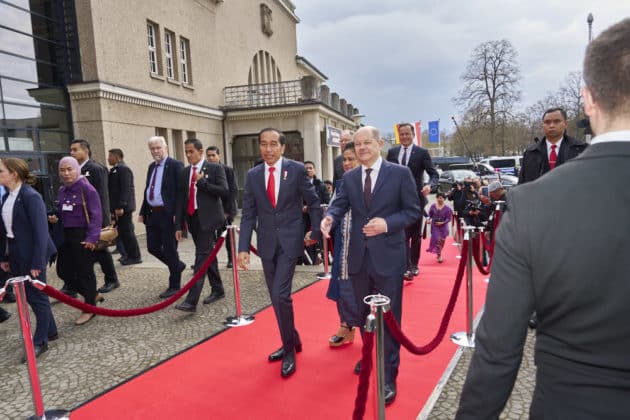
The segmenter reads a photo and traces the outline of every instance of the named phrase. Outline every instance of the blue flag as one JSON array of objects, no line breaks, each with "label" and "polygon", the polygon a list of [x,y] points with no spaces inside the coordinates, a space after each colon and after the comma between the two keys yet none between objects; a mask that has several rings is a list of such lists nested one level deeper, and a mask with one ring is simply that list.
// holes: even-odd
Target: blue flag
[{"label": "blue flag", "polygon": [[428,124],[428,139],[429,143],[439,143],[440,141],[439,124],[439,120],[435,121],[429,121]]}]

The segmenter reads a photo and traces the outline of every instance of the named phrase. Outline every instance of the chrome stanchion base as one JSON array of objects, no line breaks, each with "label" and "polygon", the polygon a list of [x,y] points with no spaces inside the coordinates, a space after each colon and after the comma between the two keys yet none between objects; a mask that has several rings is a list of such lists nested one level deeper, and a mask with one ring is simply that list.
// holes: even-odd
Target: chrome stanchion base
[{"label": "chrome stanchion base", "polygon": [[226,321],[224,321],[224,325],[228,327],[239,327],[248,325],[252,324],[255,320],[255,317],[252,315],[242,315],[240,316],[231,316],[226,318]]},{"label": "chrome stanchion base", "polygon": [[317,273],[317,279],[320,280],[329,280],[331,279],[331,275],[330,273],[320,272],[321,273]]},{"label": "chrome stanchion base", "polygon": [[42,417],[35,415],[28,417],[27,420],[70,420],[70,412],[66,410],[60,409],[53,409],[51,410],[46,410]]},{"label": "chrome stanchion base", "polygon": [[475,347],[474,342],[474,334],[469,335],[465,332],[456,332],[458,333],[453,333],[450,337],[452,342],[462,347],[474,348]]}]

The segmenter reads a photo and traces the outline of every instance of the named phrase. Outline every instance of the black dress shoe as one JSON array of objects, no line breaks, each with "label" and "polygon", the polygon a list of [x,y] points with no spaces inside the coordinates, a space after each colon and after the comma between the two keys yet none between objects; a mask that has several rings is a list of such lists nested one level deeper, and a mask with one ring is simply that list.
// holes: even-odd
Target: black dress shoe
[{"label": "black dress shoe", "polygon": [[[43,344],[41,345],[34,345],[35,358],[36,357],[37,359],[40,355],[48,350],[48,346],[47,344]],[[25,354],[21,359],[21,363],[24,364],[27,362],[27,358]]]},{"label": "black dress shoe", "polygon": [[184,303],[177,304],[175,307],[175,309],[177,309],[181,311],[193,313],[196,312],[196,306],[188,303],[186,302],[182,302]]},{"label": "black dress shoe", "polygon": [[57,333],[53,335],[50,335],[48,336],[48,340],[49,342],[57,340],[59,337],[58,333]]},{"label": "black dress shoe", "polygon": [[210,304],[225,297],[225,296],[224,292],[219,293],[217,292],[212,292],[211,294],[206,297],[203,301],[203,304]]},{"label": "black dress shoe", "polygon": [[11,313],[2,309],[0,311],[0,323],[4,322],[10,318],[11,317]]},{"label": "black dress shoe", "polygon": [[412,272],[413,276],[415,276],[419,275],[419,271],[418,267],[413,267],[415,268],[411,269],[411,274]]},{"label": "black dress shoe", "polygon": [[393,403],[395,401],[397,393],[396,384],[392,382],[393,383],[386,383],[384,389],[384,395],[385,405],[389,405]]},{"label": "black dress shoe", "polygon": [[354,373],[358,375],[360,374],[361,370],[361,360],[359,360],[356,364],[354,368]]},{"label": "black dress shoe", "polygon": [[232,261],[230,261],[226,264],[226,268],[233,268],[233,264]]},{"label": "black dress shoe", "polygon": [[101,293],[106,293],[110,292],[116,288],[120,287],[120,283],[118,282],[113,282],[109,283],[105,283],[105,285],[98,289],[98,292]]},{"label": "black dress shoe", "polygon": [[127,258],[125,259],[120,261],[123,266],[131,265],[140,264],[142,263],[142,259],[140,258]]},{"label": "black dress shoe", "polygon": [[284,357],[282,358],[281,375],[284,379],[290,376],[296,371],[295,350],[284,354]]},{"label": "black dress shoe", "polygon": [[283,359],[285,352],[283,347],[282,347],[277,350],[271,353],[268,357],[268,361],[271,362],[279,361]]},{"label": "black dress shoe", "polygon": [[159,298],[165,299],[170,297],[176,294],[179,290],[179,289],[168,288],[158,296],[161,297]]},{"label": "black dress shoe", "polygon": [[186,268],[186,264],[184,262],[180,261],[178,268],[179,268],[180,273],[184,271]]}]

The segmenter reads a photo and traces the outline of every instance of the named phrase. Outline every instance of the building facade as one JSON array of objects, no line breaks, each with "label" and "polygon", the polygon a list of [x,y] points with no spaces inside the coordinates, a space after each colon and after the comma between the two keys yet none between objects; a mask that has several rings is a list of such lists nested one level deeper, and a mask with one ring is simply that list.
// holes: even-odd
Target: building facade
[{"label": "building facade", "polygon": [[0,90],[3,112],[0,128],[3,138],[0,153],[27,157],[42,179],[44,189],[56,191],[56,161],[68,151],[70,138],[84,138],[91,143],[94,158],[104,163],[108,149],[122,148],[127,164],[136,172],[136,185],[142,185],[150,157],[146,144],[149,137],[162,134],[167,140],[171,156],[184,161],[183,143],[186,138],[199,138],[205,146],[214,145],[221,149],[227,162],[235,167],[241,189],[247,171],[259,156],[255,135],[261,128],[272,126],[285,131],[288,139],[286,154],[290,158],[315,161],[321,177],[332,178],[332,161],[338,150],[326,144],[326,127],[354,128],[360,124],[358,110],[326,86],[327,77],[297,51],[296,25],[300,22],[290,0],[240,0],[108,1],[84,0],[80,1],[56,0],[48,1],[0,0]]}]

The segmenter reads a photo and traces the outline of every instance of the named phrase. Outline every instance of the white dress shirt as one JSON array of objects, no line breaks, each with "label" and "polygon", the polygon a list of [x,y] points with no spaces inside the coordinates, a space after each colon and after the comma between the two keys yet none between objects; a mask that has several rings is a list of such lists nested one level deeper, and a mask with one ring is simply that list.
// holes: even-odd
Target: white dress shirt
[{"label": "white dress shirt", "polygon": [[7,238],[14,239],[14,234],[12,229],[13,217],[13,210],[15,202],[21,188],[22,184],[20,183],[14,190],[9,193],[2,209],[2,216],[6,230],[6,234]]},{"label": "white dress shirt", "polygon": [[[200,173],[201,170],[203,166],[204,161],[202,158],[198,163],[193,165],[191,164],[190,176],[188,181],[189,189],[193,178],[193,168],[195,168],[195,176]],[[198,189],[195,181],[194,192],[194,207],[196,211],[198,209],[197,196]]]},{"label": "white dress shirt", "polygon": [[621,130],[619,131],[613,131],[602,134],[597,136],[592,139],[591,144],[594,144],[606,142],[626,142],[630,141],[630,130]]},{"label": "white dress shirt", "polygon": [[[372,193],[376,184],[377,179],[383,160],[381,156],[379,156],[379,157],[375,163],[373,164],[371,168],[372,170],[370,174],[371,180],[371,189]],[[365,170],[369,168],[364,165],[360,165],[362,166],[362,189],[365,184],[365,180],[366,174]]]},{"label": "white dress shirt", "polygon": [[[283,158],[281,157],[272,165],[275,169],[274,174],[275,199],[276,205],[278,202],[279,193],[280,187],[280,181],[282,176],[285,176],[281,174],[282,166],[282,162]],[[265,191],[267,188],[269,177],[269,166],[266,162],[264,163],[265,169]]]},{"label": "white dress shirt", "polygon": [[[550,146],[555,145],[547,140],[546,139],[547,153],[548,161],[550,161],[550,155],[552,150]],[[556,147],[556,154],[559,160],[559,156],[561,144],[563,140],[563,137],[555,143]]]}]

